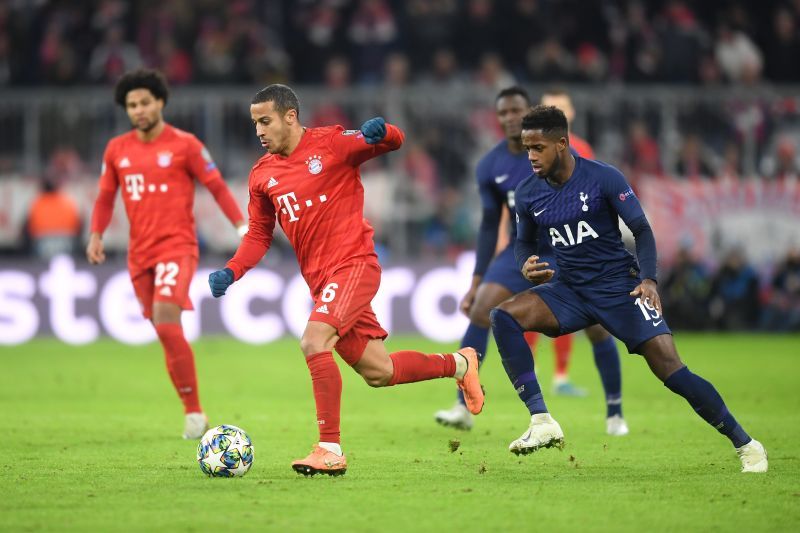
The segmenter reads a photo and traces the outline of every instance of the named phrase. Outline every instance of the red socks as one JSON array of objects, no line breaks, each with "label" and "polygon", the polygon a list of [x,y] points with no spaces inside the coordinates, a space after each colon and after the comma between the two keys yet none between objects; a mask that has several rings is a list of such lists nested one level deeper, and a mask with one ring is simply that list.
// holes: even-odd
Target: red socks
[{"label": "red socks", "polygon": [[197,389],[197,380],[193,352],[183,333],[182,326],[176,323],[155,324],[155,328],[165,353],[166,364],[168,373],[177,392],[183,404],[186,413],[202,412]]},{"label": "red socks", "polygon": [[571,354],[573,335],[571,334],[567,334],[555,338],[553,343],[555,354],[555,376],[563,376],[567,374],[569,362]]},{"label": "red socks", "polygon": [[525,332],[524,335],[525,340],[530,347],[532,351],[535,350],[538,341],[539,333],[537,332]]},{"label": "red socks", "polygon": [[330,350],[306,356],[306,362],[310,371],[317,412],[317,420],[320,435],[319,442],[340,443],[340,411],[342,388],[342,381],[339,369]]},{"label": "red socks", "polygon": [[456,366],[453,354],[426,354],[415,351],[400,351],[390,354],[393,363],[394,371],[388,386],[399,384],[415,382],[445,377],[451,377],[455,374]]}]

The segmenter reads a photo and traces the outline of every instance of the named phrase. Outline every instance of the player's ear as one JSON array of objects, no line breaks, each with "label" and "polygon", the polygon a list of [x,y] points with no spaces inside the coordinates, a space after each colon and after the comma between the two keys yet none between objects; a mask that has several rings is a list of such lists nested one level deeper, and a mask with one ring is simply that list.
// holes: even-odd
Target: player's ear
[{"label": "player's ear", "polygon": [[297,122],[298,118],[297,114],[297,110],[293,109],[290,109],[285,113],[284,118],[286,123],[291,126]]}]

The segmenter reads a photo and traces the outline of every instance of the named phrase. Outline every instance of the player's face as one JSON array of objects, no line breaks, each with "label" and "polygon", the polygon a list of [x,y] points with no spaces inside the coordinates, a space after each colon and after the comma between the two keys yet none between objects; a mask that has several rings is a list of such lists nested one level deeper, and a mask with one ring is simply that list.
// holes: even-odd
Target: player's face
[{"label": "player's face", "polygon": [[575,111],[570,97],[565,94],[546,94],[542,96],[541,104],[547,106],[553,106],[562,111],[567,119],[568,124],[571,124],[575,115]]},{"label": "player's face", "polygon": [[163,120],[162,113],[164,105],[164,101],[155,97],[148,89],[140,88],[129,91],[126,96],[126,111],[133,127],[144,133],[149,132]]},{"label": "player's face", "polygon": [[496,105],[496,111],[499,122],[507,139],[519,139],[521,132],[522,119],[530,109],[530,104],[522,95],[510,95],[498,99]]},{"label": "player's face", "polygon": [[541,178],[546,178],[555,176],[561,166],[561,162],[568,145],[566,139],[563,137],[558,138],[544,134],[541,130],[522,130],[522,144],[528,155],[528,158],[535,173]]},{"label": "player's face", "polygon": [[251,105],[251,117],[256,128],[256,133],[263,147],[271,154],[279,153],[283,153],[286,149],[289,143],[290,127],[297,119],[297,115],[295,110],[291,109],[282,115],[274,109],[274,102],[268,101]]}]

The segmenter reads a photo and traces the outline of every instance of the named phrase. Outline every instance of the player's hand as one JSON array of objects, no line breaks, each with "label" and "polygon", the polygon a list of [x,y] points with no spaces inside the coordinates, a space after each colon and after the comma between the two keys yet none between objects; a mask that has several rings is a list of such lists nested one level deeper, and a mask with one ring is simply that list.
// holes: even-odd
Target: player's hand
[{"label": "player's hand", "polygon": [[529,281],[538,284],[549,282],[553,277],[556,272],[552,269],[547,268],[550,264],[546,262],[539,262],[539,257],[534,255],[529,257],[523,266],[522,271],[522,275]]},{"label": "player's hand", "polygon": [[641,298],[642,301],[650,303],[654,309],[661,313],[661,307],[660,296],[658,295],[656,282],[650,279],[644,279],[634,290],[630,292],[630,296]]},{"label": "player's hand", "polygon": [[386,125],[385,120],[381,117],[376,117],[371,119],[370,119],[363,123],[360,129],[367,144],[376,144],[383,140],[386,134]]},{"label": "player's hand", "polygon": [[470,315],[471,309],[474,302],[477,290],[477,286],[472,286],[462,299],[459,306],[461,311],[465,316],[469,317]]},{"label": "player's hand", "polygon": [[209,285],[213,296],[217,298],[225,294],[228,287],[233,283],[234,279],[233,271],[228,268],[227,268],[213,272],[209,275]]},{"label": "player's hand", "polygon": [[86,251],[87,260],[88,260],[90,264],[100,264],[104,262],[106,258],[104,251],[104,247],[101,236],[96,233],[91,233],[89,241]]}]

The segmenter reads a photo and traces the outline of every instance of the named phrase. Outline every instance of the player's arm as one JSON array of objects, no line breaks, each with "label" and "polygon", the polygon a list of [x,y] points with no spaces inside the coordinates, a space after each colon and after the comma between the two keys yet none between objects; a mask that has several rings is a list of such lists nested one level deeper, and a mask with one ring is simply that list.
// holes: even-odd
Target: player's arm
[{"label": "player's arm", "polygon": [[478,190],[482,208],[481,221],[478,230],[476,248],[476,261],[470,288],[461,301],[460,308],[464,314],[469,315],[477,290],[494,255],[496,249],[503,205],[503,199],[499,197],[496,191],[490,184],[490,173],[484,161],[480,161],[476,171],[478,184]]},{"label": "player's arm", "polygon": [[230,190],[224,181],[221,174],[206,147],[196,138],[191,139],[189,149],[189,154],[187,158],[187,163],[190,174],[203,184],[210,192],[228,220],[236,227],[239,235],[243,236],[247,229],[242,211],[233,196]]},{"label": "player's arm", "polygon": [[111,221],[117,189],[119,185],[118,178],[113,162],[110,144],[105,151],[102,164],[97,197],[93,209],[91,218],[89,242],[86,251],[87,260],[92,264],[102,264],[105,260],[104,246],[101,237]]},{"label": "player's arm", "polygon": [[657,292],[657,250],[653,231],[637,197],[623,175],[618,170],[614,169],[604,183],[604,193],[608,201],[631,231],[634,237],[637,257],[641,271],[642,283],[631,292],[631,296],[640,297],[644,300],[648,300],[657,310],[661,309],[660,297]]},{"label": "player's arm", "polygon": [[549,281],[555,274],[555,270],[547,268],[550,264],[546,262],[539,262],[539,258],[536,254],[538,247],[538,225],[530,214],[521,187],[526,182],[522,182],[517,188],[515,195],[515,206],[517,222],[517,237],[515,243],[515,257],[519,268],[523,276],[533,283],[540,284]]},{"label": "player's arm", "polygon": [[331,138],[331,146],[336,153],[341,155],[344,160],[353,166],[357,166],[368,160],[388,152],[399,149],[404,140],[404,134],[401,129],[391,124],[386,123],[382,117],[375,117],[364,122],[359,130],[341,130],[334,132]]},{"label": "player's arm", "polygon": [[267,252],[272,242],[276,216],[274,206],[267,195],[253,186],[253,181],[251,172],[250,186],[250,198],[248,204],[248,230],[244,235],[232,259],[228,261],[225,268],[214,272],[209,275],[209,284],[214,297],[221,297],[233,282],[239,279],[259,262]]}]

